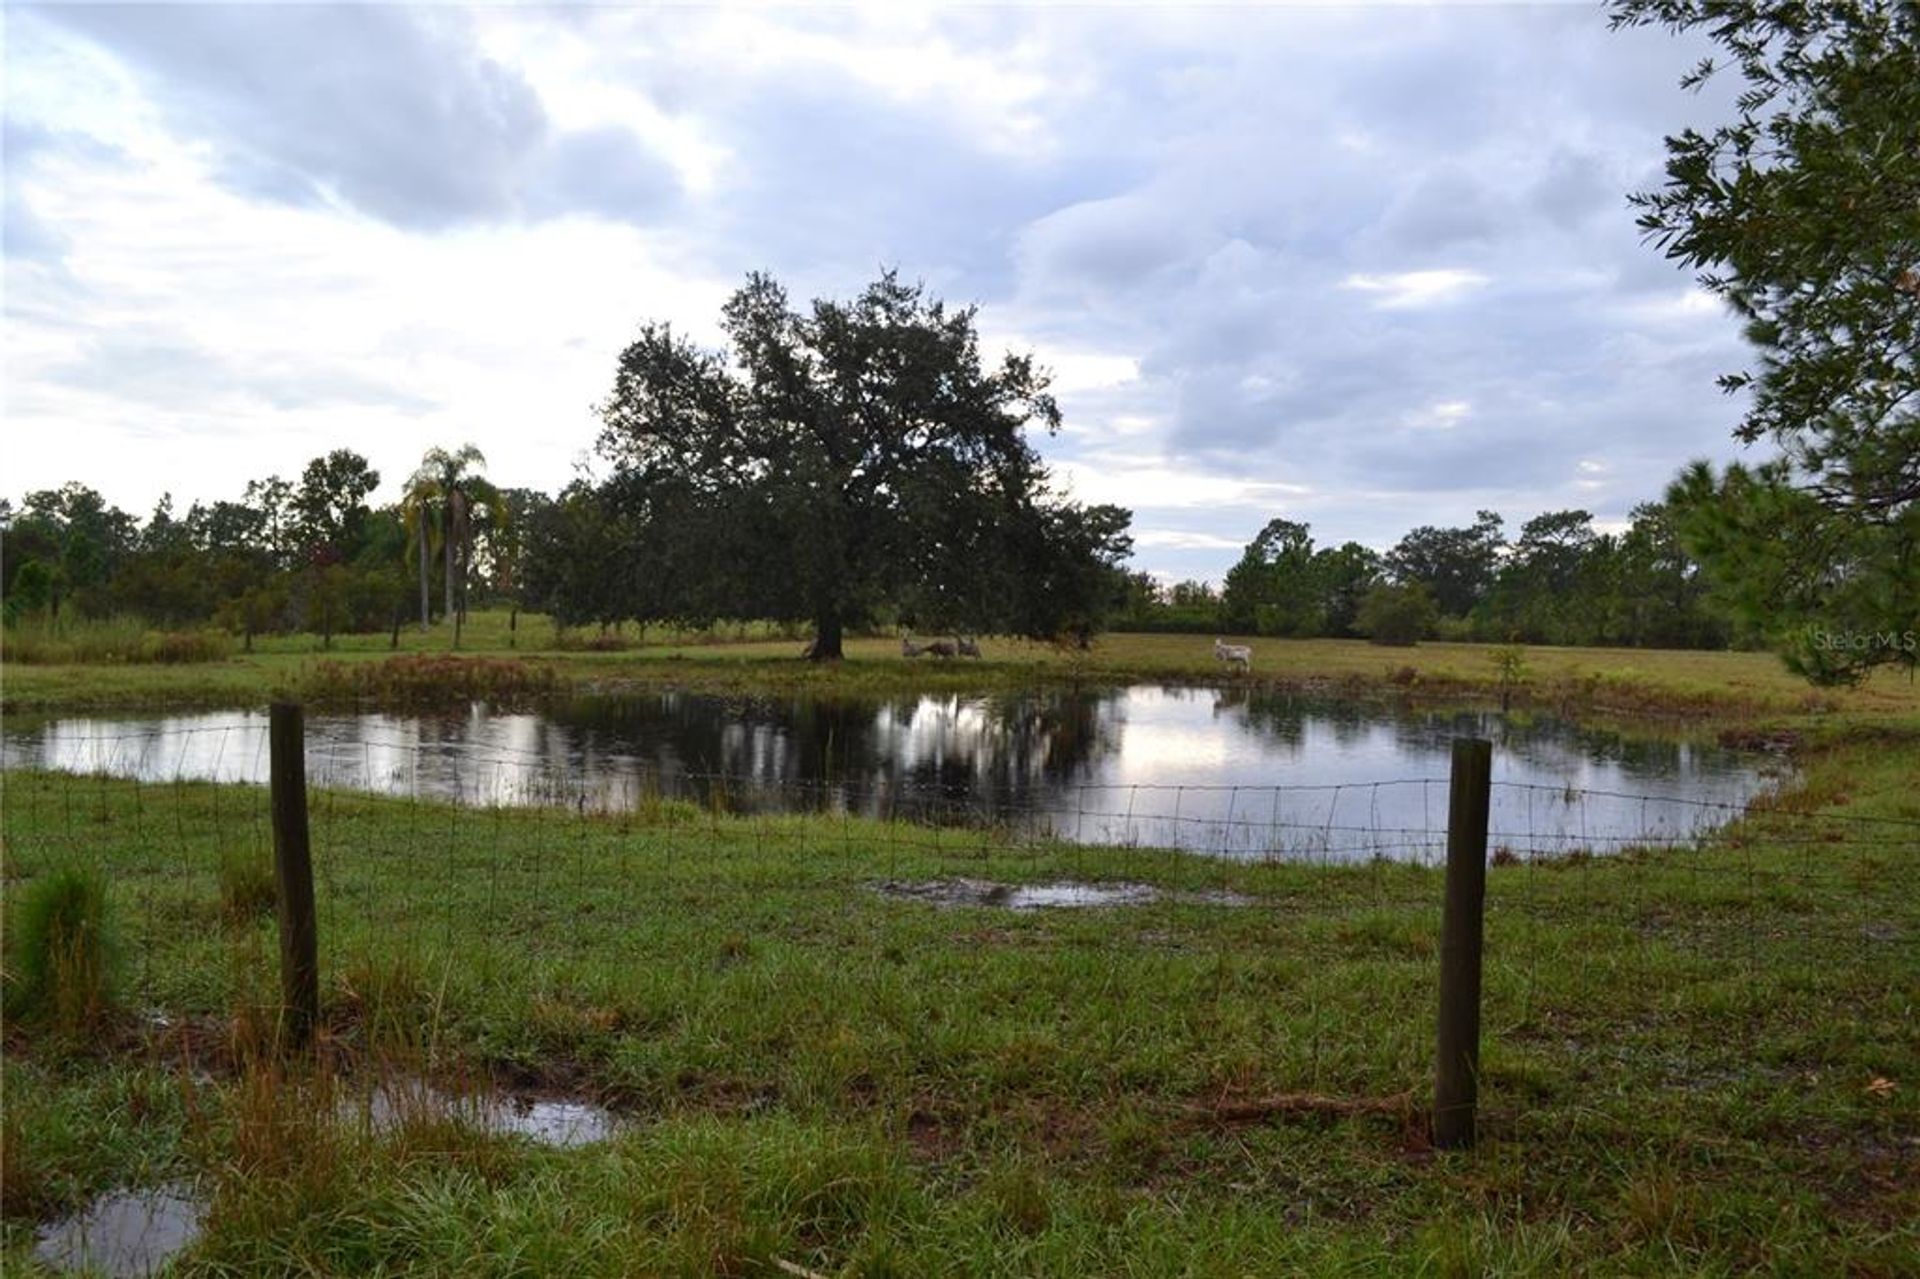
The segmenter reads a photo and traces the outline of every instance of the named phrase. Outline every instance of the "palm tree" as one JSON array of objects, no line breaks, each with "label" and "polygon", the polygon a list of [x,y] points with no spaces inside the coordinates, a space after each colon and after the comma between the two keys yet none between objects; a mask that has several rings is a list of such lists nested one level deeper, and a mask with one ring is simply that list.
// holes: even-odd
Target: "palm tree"
[{"label": "palm tree", "polygon": [[430,557],[439,539],[437,515],[439,502],[437,482],[424,466],[410,478],[402,503],[403,518],[409,535],[409,552],[416,546],[418,551],[420,596],[420,627],[423,632],[430,627]]},{"label": "palm tree", "polygon": [[471,553],[474,509],[483,507],[497,522],[505,519],[505,506],[497,489],[476,471],[486,465],[483,453],[470,443],[453,452],[437,447],[428,450],[409,482],[407,501],[411,523],[417,525],[422,567],[422,613],[425,626],[427,609],[427,533],[430,514],[437,516],[438,534],[444,553],[445,615],[456,617],[456,581],[461,582],[460,603],[464,604],[464,575]]}]

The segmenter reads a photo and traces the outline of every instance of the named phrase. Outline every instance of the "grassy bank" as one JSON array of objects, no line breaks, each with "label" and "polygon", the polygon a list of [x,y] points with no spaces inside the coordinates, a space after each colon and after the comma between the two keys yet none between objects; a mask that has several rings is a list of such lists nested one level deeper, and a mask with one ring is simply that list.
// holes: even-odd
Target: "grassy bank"
[{"label": "grassy bank", "polygon": [[[1920,915],[1913,830],[1845,818],[1919,819],[1912,746],[1855,742],[1808,759],[1799,795],[1768,805],[1706,849],[1492,868],[1481,1147],[1439,1156],[1425,1146],[1439,880],[1418,867],[1243,865],[1137,850],[1010,846],[979,832],[941,832],[821,818],[731,819],[664,802],[624,818],[471,811],[328,793],[314,803],[326,1005],[319,1060],[281,1074],[262,1054],[275,937],[245,870],[265,864],[259,790],[10,774],[4,803],[9,898],[75,860],[106,874],[126,961],[119,1019],[81,1040],[10,1025],[6,1056],[4,1219],[7,1272],[27,1274],[33,1226],[113,1184],[193,1180],[210,1199],[207,1230],[182,1273],[777,1274],[780,1262],[822,1274],[1674,1273],[1909,1273],[1920,1246],[1920,1021],[1914,1016]],[[561,1151],[482,1131],[448,1109],[422,1106],[389,1128],[337,1120],[340,1096],[365,1099],[384,1070],[604,1100],[627,1124],[611,1142]],[[875,885],[965,877],[1011,882],[1123,879],[1166,889],[1160,901],[1103,911],[948,908],[881,895]]]},{"label": "grassy bank", "polygon": [[[1174,635],[1107,635],[1087,653],[1007,639],[984,639],[982,661],[904,660],[895,640],[854,639],[845,662],[820,667],[798,659],[798,640],[651,633],[647,645],[594,652],[556,646],[555,632],[541,619],[524,618],[510,633],[506,613],[477,613],[463,640],[460,655],[537,667],[537,680],[571,692],[664,687],[725,693],[813,692],[849,694],[989,690],[1071,679],[1096,683],[1220,681],[1229,678],[1212,656],[1210,638]],[[1529,648],[1519,681],[1508,690],[1518,702],[1592,715],[1737,718],[1830,715],[1865,721],[1920,717],[1920,686],[1888,673],[1854,690],[1812,691],[1769,654],[1616,649]],[[315,696],[350,686],[353,670],[392,659],[386,636],[351,636],[324,652],[313,637],[262,639],[256,653],[192,665],[0,664],[0,704],[9,712],[254,707],[279,694]],[[1435,699],[1498,697],[1501,677],[1489,645],[1427,643],[1408,649],[1379,648],[1360,641],[1239,638],[1255,648],[1255,685]],[[448,654],[450,633],[402,628],[401,655]]]}]

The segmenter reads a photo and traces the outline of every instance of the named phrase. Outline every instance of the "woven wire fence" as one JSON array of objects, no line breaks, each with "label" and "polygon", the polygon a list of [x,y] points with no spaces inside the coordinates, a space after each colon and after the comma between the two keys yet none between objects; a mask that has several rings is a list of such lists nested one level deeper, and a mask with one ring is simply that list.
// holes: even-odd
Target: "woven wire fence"
[{"label": "woven wire fence", "polygon": [[[1354,979],[1335,992],[1295,979],[1295,996],[1314,1002],[1308,1037],[1314,1079],[1343,1052],[1356,1061],[1379,1046],[1344,1038],[1347,1025],[1399,1025],[1400,1058],[1430,1046],[1434,955],[1447,833],[1448,779],[1422,776],[1323,786],[1053,785],[1045,795],[965,778],[731,776],[606,758],[554,765],[546,753],[374,736],[348,747],[309,745],[307,771],[322,973],[331,1006],[349,1005],[401,969],[433,975],[456,992],[514,990],[534,1001],[642,982],[648,970],[719,971],[757,944],[775,944],[846,971],[881,970],[904,942],[1051,947],[1062,963],[1106,965],[1116,981],[1143,964],[1244,972],[1231,997],[1285,1003],[1288,974],[1320,962],[1347,964]],[[1492,788],[1487,913],[1490,1034],[1583,1046],[1592,1027],[1567,1028],[1596,992],[1634,988],[1649,1017],[1688,987],[1739,994],[1730,1047],[1752,1058],[1772,1002],[1817,994],[1842,972],[1911,983],[1920,947],[1920,820],[1855,815],[1768,791],[1749,804],[1496,781]],[[265,730],[164,726],[94,739],[60,771],[12,766],[0,794],[9,892],[63,866],[94,868],[108,879],[136,1001],[156,1018],[221,1012],[243,998],[270,999],[275,972]]]}]

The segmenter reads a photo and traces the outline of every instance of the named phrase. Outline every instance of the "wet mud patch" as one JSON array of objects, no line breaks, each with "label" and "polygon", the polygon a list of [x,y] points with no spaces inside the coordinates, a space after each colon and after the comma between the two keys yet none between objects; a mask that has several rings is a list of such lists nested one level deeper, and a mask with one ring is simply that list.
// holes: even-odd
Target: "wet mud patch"
[{"label": "wet mud patch", "polygon": [[98,1197],[85,1210],[42,1228],[35,1241],[34,1259],[55,1271],[113,1276],[144,1276],[162,1271],[175,1255],[192,1244],[200,1234],[207,1207],[186,1182],[151,1188],[114,1190]]},{"label": "wet mud patch", "polygon": [[1060,908],[1108,908],[1145,905],[1160,902],[1230,906],[1251,906],[1252,898],[1222,890],[1191,892],[1172,891],[1145,884],[1121,881],[1096,883],[1067,881],[1039,884],[1009,884],[973,878],[956,878],[930,881],[883,881],[872,886],[876,893],[893,899],[917,901],[943,908],[990,908],[1026,911]]},{"label": "wet mud patch", "polygon": [[344,1099],[341,1105],[343,1119],[365,1123],[375,1135],[390,1133],[411,1123],[451,1120],[490,1134],[524,1137],[539,1144],[569,1149],[608,1141],[619,1132],[623,1124],[611,1111],[585,1100],[487,1092],[462,1095],[444,1091],[418,1078],[402,1077],[384,1081],[362,1096]]}]

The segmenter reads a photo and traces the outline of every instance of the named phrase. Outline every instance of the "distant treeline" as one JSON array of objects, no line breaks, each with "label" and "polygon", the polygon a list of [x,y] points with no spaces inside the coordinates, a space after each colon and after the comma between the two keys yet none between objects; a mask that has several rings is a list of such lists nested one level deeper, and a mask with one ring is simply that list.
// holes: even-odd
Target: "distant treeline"
[{"label": "distant treeline", "polygon": [[196,502],[183,513],[165,496],[144,523],[80,482],[27,494],[18,509],[1,500],[7,624],[136,617],[160,628],[220,627],[240,636],[305,630],[329,638],[339,632],[386,630],[419,613],[421,620],[463,608],[472,593],[511,595],[518,549],[512,512],[533,497],[524,491],[496,490],[470,471],[478,454],[431,451],[399,503],[377,508],[367,504],[380,476],[357,452],[337,450],[311,461],[296,482],[274,476],[250,482],[236,499]]},{"label": "distant treeline", "polygon": [[[367,504],[380,476],[359,454],[341,449],[313,460],[295,482],[272,476],[249,483],[239,497],[176,509],[166,497],[143,522],[79,483],[28,494],[3,523],[6,619],[138,617],[160,628],[218,627],[237,636],[304,631],[324,636],[434,622],[477,601],[547,613],[566,625],[608,625],[660,616],[639,594],[674,567],[647,553],[615,485],[577,484],[557,495],[486,484],[477,452],[432,450],[394,505]],[[1428,637],[1550,644],[1709,648],[1754,642],[1710,606],[1699,566],[1683,551],[1664,503],[1637,506],[1620,534],[1597,532],[1586,510],[1552,512],[1529,519],[1509,541],[1500,515],[1484,511],[1469,527],[1417,527],[1384,555],[1358,543],[1316,548],[1307,524],[1276,518],[1250,543],[1219,589],[1197,580],[1168,585],[1089,555],[1072,590],[1056,574],[1047,595],[1074,601],[1076,623],[1124,630],[1370,638],[1392,644]],[[936,631],[953,620],[947,611],[909,591],[870,609],[874,625]],[[1092,535],[1113,540],[1124,524]],[[703,574],[727,571],[708,561]]]},{"label": "distant treeline", "polygon": [[1393,644],[1425,637],[1553,644],[1712,648],[1753,641],[1710,605],[1700,566],[1683,550],[1668,506],[1649,502],[1633,508],[1628,528],[1617,534],[1598,532],[1584,509],[1544,513],[1525,522],[1510,541],[1501,515],[1483,510],[1469,527],[1416,527],[1384,554],[1352,541],[1336,547],[1315,547],[1308,524],[1282,519],[1271,520],[1247,547],[1220,589],[1193,580],[1166,587],[1142,572],[1128,575],[1126,600],[1113,622],[1121,630],[1215,632],[1301,637],[1370,637]]}]

